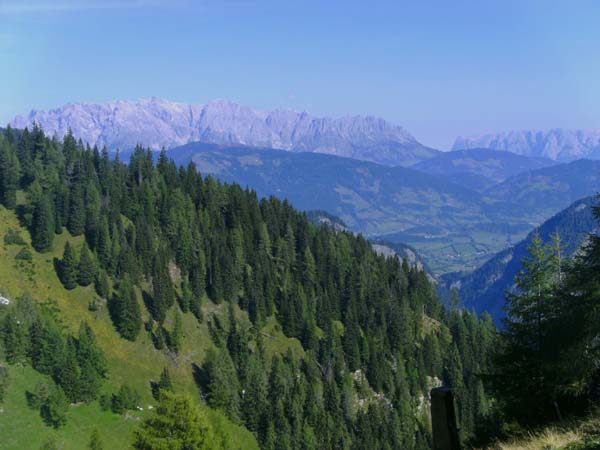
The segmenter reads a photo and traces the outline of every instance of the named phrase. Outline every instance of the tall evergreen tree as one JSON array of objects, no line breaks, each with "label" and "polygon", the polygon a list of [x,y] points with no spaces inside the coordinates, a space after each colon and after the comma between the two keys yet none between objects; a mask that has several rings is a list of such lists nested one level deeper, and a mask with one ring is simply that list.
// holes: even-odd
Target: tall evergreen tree
[{"label": "tall evergreen tree", "polygon": [[37,251],[42,253],[50,251],[52,249],[54,236],[54,215],[51,203],[47,195],[42,195],[35,206],[33,213],[31,235],[32,241],[32,245]]},{"label": "tall evergreen tree", "polygon": [[524,260],[522,272],[516,278],[517,292],[507,294],[505,329],[502,333],[495,364],[496,370],[492,378],[493,386],[509,414],[526,422],[547,418],[554,415],[553,402],[557,399],[559,382],[553,362],[556,354],[551,331],[558,304],[556,296],[556,279],[552,269],[553,254],[536,233],[529,248],[530,256]]},{"label": "tall evergreen tree", "polygon": [[79,261],[77,281],[79,285],[83,286],[87,286],[91,284],[94,280],[96,275],[96,269],[89,250],[87,244],[84,242],[81,249]]},{"label": "tall evergreen tree", "polygon": [[14,209],[16,206],[16,192],[19,186],[20,172],[19,163],[14,145],[9,142],[9,140],[0,136],[0,203],[9,209]]},{"label": "tall evergreen tree", "polygon": [[170,349],[176,354],[180,353],[183,342],[183,325],[181,315],[177,309],[175,316],[174,322],[173,329],[169,334],[168,344]]},{"label": "tall evergreen tree", "polygon": [[74,252],[68,240],[64,247],[63,257],[59,265],[59,277],[64,287],[69,290],[74,289],[77,285],[77,262],[75,258]]},{"label": "tall evergreen tree", "polygon": [[74,236],[80,236],[85,230],[85,211],[86,213],[83,189],[80,182],[76,181],[72,187],[69,194],[69,205],[67,223],[67,227],[70,233]]},{"label": "tall evergreen tree", "polygon": [[142,321],[140,308],[134,288],[127,274],[119,283],[118,291],[114,294],[109,305],[112,318],[115,326],[123,338],[134,341],[137,337],[141,329]]},{"label": "tall evergreen tree", "polygon": [[142,425],[142,431],[136,432],[133,447],[138,450],[196,450],[209,449],[219,450],[223,449],[223,444],[218,441],[211,429],[203,421],[195,407],[188,398],[166,393],[161,398],[160,403],[156,410],[155,416],[145,420]]}]

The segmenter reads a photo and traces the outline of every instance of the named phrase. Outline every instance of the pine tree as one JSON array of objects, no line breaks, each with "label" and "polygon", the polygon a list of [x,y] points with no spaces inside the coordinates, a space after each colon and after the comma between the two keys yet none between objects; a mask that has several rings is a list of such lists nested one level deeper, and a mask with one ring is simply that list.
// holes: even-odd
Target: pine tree
[{"label": "pine tree", "polygon": [[69,206],[67,223],[67,227],[70,233],[74,236],[78,236],[84,233],[86,220],[85,213],[86,212],[84,198],[84,193],[80,183],[76,182],[71,189],[69,197]]},{"label": "pine tree", "polygon": [[176,311],[173,329],[169,334],[169,338],[168,343],[169,343],[169,347],[176,355],[180,352],[183,341],[183,327],[181,315],[178,310]]},{"label": "pine tree", "polygon": [[90,252],[85,241],[81,249],[78,270],[77,283],[82,286],[87,286],[91,284],[95,279],[96,271],[94,263],[92,260]]},{"label": "pine tree", "polygon": [[163,390],[172,391],[173,389],[172,383],[169,371],[167,367],[165,367],[161,373],[158,385],[161,390]]},{"label": "pine tree", "polygon": [[67,421],[68,399],[60,386],[57,386],[52,389],[49,395],[42,405],[40,413],[45,422],[49,425],[58,428],[65,425]]},{"label": "pine tree", "polygon": [[231,418],[235,420],[239,417],[239,407],[240,403],[239,392],[239,384],[233,363],[228,353],[224,350],[215,351],[211,349],[208,353],[205,361],[204,368],[207,374],[208,383],[207,390],[208,403],[211,407],[222,410]]},{"label": "pine tree", "polygon": [[9,142],[0,135],[0,203],[9,209],[14,209],[16,206],[16,192],[19,186],[20,172],[19,163],[15,149]]},{"label": "pine tree", "polygon": [[505,409],[510,416],[529,422],[546,418],[554,414],[553,403],[558,396],[557,388],[559,383],[554,362],[556,351],[551,334],[551,326],[558,304],[556,297],[556,279],[551,271],[553,256],[551,252],[536,233],[529,248],[530,256],[523,260],[523,269],[516,279],[517,292],[507,294],[505,329],[501,335],[501,341],[495,359],[495,372],[492,378],[492,385],[498,396],[505,405]]},{"label": "pine tree", "polygon": [[[564,282],[560,294],[560,311],[552,331],[557,338],[554,342],[555,347],[554,356],[555,367],[565,385],[569,387],[568,393],[571,398],[579,398],[586,402],[590,386],[597,386],[598,364],[600,357],[600,347],[597,340],[600,335],[600,236],[596,233],[592,233],[571,264],[566,264],[561,260],[559,251],[555,251],[554,266],[560,280]],[[595,206],[594,213],[597,222],[600,222],[600,209]],[[553,247],[557,248],[557,240],[555,236]]]},{"label": "pine tree", "polygon": [[2,331],[5,354],[8,362],[13,363],[21,362],[25,359],[27,352],[28,342],[27,330],[25,324],[20,319],[14,311],[11,311],[5,315],[3,322]]},{"label": "pine tree", "polygon": [[141,313],[134,288],[127,274],[119,283],[118,293],[113,294],[109,307],[115,326],[123,338],[134,341],[137,337],[141,329],[142,324]]},{"label": "pine tree", "polygon": [[32,219],[32,231],[31,229],[32,246],[39,252],[44,253],[50,251],[52,248],[54,236],[54,224],[53,220],[54,216],[52,209],[51,203],[47,195],[42,195],[35,206]]},{"label": "pine tree", "polygon": [[82,366],[89,362],[99,376],[104,377],[107,375],[108,371],[106,359],[102,351],[99,347],[95,336],[90,326],[86,322],[82,322],[79,330],[77,342],[77,358],[80,365]]},{"label": "pine tree", "polygon": [[64,247],[63,257],[59,265],[59,277],[64,287],[69,290],[74,289],[77,285],[77,262],[72,248],[68,240]]},{"label": "pine tree", "polygon": [[178,449],[182,450],[186,449],[193,450],[210,449],[218,450],[222,449],[212,435],[212,431],[202,420],[196,408],[188,398],[165,393],[161,398],[154,417],[145,420],[142,425],[142,431],[136,432],[133,447],[138,450]]},{"label": "pine tree", "polygon": [[70,402],[74,403],[80,400],[81,388],[81,370],[78,363],[76,352],[76,346],[73,338],[68,338],[67,345],[63,362],[58,369],[57,382],[64,392]]},{"label": "pine tree", "polygon": [[96,273],[96,276],[94,281],[94,285],[96,292],[100,297],[105,299],[109,298],[110,294],[110,289],[109,280],[106,271],[102,270]]},{"label": "pine tree", "polygon": [[166,391],[173,392],[173,387],[171,377],[168,369],[165,365],[160,375],[159,381],[156,383],[152,383],[152,393],[155,399],[159,400],[162,392]]}]

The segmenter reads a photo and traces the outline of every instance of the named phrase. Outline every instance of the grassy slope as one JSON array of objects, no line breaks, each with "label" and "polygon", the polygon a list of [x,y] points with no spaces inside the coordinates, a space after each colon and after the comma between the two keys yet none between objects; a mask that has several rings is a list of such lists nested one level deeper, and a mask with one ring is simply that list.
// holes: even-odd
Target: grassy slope
[{"label": "grassy slope", "polygon": [[[71,291],[65,290],[56,275],[53,265],[53,257],[61,258],[67,238],[78,250],[82,243],[82,237],[73,238],[66,231],[55,237],[54,252],[40,255],[32,250],[32,262],[17,262],[14,258],[21,248],[14,245],[7,246],[0,240],[0,292],[14,299],[28,291],[35,300],[43,301],[49,299],[56,300],[66,327],[72,332],[76,333],[82,320],[87,321],[93,329],[99,344],[107,356],[109,368],[109,378],[103,387],[105,392],[115,392],[123,382],[133,387],[142,395],[142,406],[155,403],[150,395],[149,380],[157,380],[165,364],[169,366],[176,389],[190,393],[194,397],[198,398],[198,391],[193,378],[191,367],[192,363],[201,363],[208,347],[213,346],[206,323],[199,324],[192,314],[185,314],[183,318],[185,338],[181,354],[176,358],[154,348],[147,333],[143,331],[136,342],[130,342],[120,338],[113,326],[105,306],[98,314],[88,311],[88,304],[95,296],[93,287],[77,288]],[[35,412],[27,408],[25,401],[25,390],[35,383],[36,372],[28,369],[11,368],[11,374],[17,374],[17,370],[24,370],[25,377],[15,376],[9,390],[9,399],[3,407],[6,411],[0,418],[0,440],[3,449],[35,449],[37,444],[56,432],[44,425]],[[113,446],[106,440],[107,448],[124,448],[131,440],[132,433],[138,421],[101,411],[97,403],[85,406],[71,406],[69,414],[69,425],[58,433],[64,441],[64,449],[82,449],[82,442],[89,438],[89,434],[83,439],[77,429],[87,429],[91,423],[97,425],[101,434],[120,444]],[[226,429],[241,449],[259,449],[255,439],[248,431],[226,420],[219,413],[210,411],[206,406],[201,406],[213,422]],[[20,230],[23,237],[29,242],[29,234],[21,228],[16,215],[0,206],[0,239],[11,229]],[[10,422],[6,420],[10,408]],[[169,319],[165,327],[171,326]],[[143,307],[145,318],[147,313]]]},{"label": "grassy slope", "polygon": [[88,444],[91,432],[94,428],[98,429],[106,448],[116,449],[123,448],[123,442],[128,442],[130,433],[145,413],[131,413],[125,418],[110,412],[102,412],[97,402],[86,405],[77,405],[70,408],[67,425],[58,430],[47,427],[41,418],[38,411],[28,407],[25,395],[25,391],[32,391],[37,383],[49,378],[40,374],[29,367],[14,367],[9,367],[10,385],[7,397],[1,407],[3,411],[0,415],[0,435],[2,439],[1,449],[38,449],[49,437],[54,437],[61,448],[70,449],[83,449]]},{"label": "grassy slope", "polygon": [[531,433],[523,437],[503,442],[496,443],[487,448],[487,450],[600,450],[600,417],[597,413],[592,416],[579,422],[565,424],[562,426],[551,426],[537,432]]}]

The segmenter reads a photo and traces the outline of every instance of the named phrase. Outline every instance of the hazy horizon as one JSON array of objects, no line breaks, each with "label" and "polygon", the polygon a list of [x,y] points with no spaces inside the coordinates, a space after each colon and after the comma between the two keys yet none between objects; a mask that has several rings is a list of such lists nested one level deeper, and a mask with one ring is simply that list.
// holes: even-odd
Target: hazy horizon
[{"label": "hazy horizon", "polygon": [[332,2],[317,8],[310,2],[213,2],[120,0],[105,2],[80,0],[20,2],[0,0],[0,19],[5,23],[0,33],[0,60],[7,69],[1,91],[0,124],[36,109],[52,109],[73,101],[97,103],[118,99],[129,100],[155,96],[185,103],[203,103],[220,97],[258,109],[290,108],[317,116],[375,115],[402,126],[424,144],[447,151],[457,136],[470,136],[516,129],[576,128],[597,129],[600,105],[593,101],[600,93],[600,86],[594,79],[600,64],[592,57],[600,42],[600,33],[594,21],[600,6],[593,2],[580,2],[578,9],[568,3],[549,5],[545,2],[505,2],[492,6],[470,2],[450,6],[440,1],[422,5],[385,2],[367,6],[358,2]]}]

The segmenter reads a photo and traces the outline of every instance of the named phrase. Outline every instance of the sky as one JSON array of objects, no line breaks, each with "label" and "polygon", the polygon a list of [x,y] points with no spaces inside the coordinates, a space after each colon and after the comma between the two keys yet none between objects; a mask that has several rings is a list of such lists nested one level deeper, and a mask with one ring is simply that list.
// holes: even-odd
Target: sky
[{"label": "sky", "polygon": [[120,0],[0,0],[0,123],[6,123],[18,114],[25,115],[32,109],[50,109],[71,102],[98,102],[155,96],[188,103],[202,103],[221,97],[259,109],[288,108],[319,116],[378,115],[405,128],[424,144],[448,150],[456,137],[519,129],[573,128],[600,129],[600,1],[366,1]]}]

